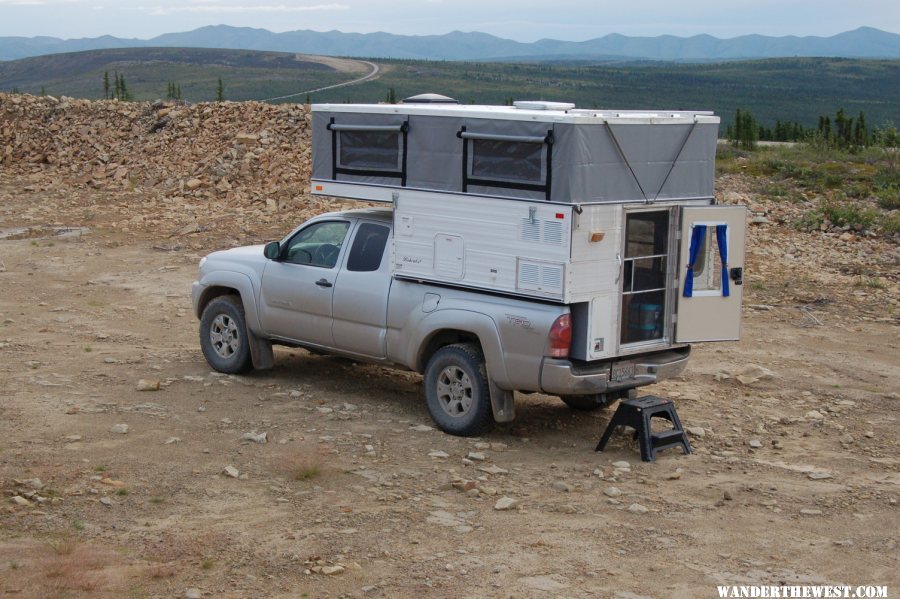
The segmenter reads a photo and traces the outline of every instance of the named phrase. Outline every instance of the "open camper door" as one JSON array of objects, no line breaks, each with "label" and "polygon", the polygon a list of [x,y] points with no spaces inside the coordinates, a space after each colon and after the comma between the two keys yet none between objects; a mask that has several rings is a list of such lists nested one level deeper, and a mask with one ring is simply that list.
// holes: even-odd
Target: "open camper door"
[{"label": "open camper door", "polygon": [[711,207],[684,208],[682,212],[679,257],[680,271],[677,303],[676,342],[695,342],[737,340],[740,334],[741,304],[742,300],[746,211],[745,206],[709,206]]}]

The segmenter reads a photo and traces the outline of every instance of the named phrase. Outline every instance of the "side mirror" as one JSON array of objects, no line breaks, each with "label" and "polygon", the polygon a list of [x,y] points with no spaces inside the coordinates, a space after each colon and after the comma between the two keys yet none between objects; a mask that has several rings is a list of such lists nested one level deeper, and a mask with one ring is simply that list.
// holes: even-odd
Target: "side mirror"
[{"label": "side mirror", "polygon": [[276,260],[280,257],[281,253],[281,247],[279,241],[273,241],[266,244],[264,248],[264,256],[268,259],[272,260]]}]

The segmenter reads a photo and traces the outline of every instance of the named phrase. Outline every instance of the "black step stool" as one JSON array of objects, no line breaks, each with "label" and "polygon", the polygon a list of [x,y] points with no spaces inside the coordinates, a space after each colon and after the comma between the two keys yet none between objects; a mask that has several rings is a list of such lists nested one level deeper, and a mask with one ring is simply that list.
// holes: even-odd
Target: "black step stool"
[{"label": "black step stool", "polygon": [[[657,451],[672,447],[681,446],[685,454],[693,453],[671,400],[655,396],[646,396],[621,401],[595,450],[602,451],[615,430],[621,425],[635,429],[634,438],[639,438],[642,462],[654,461]],[[671,430],[653,433],[650,420],[655,417],[666,419],[674,425]]]}]

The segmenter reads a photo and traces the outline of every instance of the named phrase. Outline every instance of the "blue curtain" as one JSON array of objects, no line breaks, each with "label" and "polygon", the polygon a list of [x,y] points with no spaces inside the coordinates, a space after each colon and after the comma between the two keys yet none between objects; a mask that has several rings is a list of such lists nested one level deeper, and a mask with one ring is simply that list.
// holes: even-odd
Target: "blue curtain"
[{"label": "blue curtain", "polygon": [[705,237],[706,225],[693,225],[691,241],[689,252],[689,261],[687,268],[683,293],[683,297],[692,297],[693,293],[694,267]]},{"label": "blue curtain", "polygon": [[716,233],[722,267],[722,271],[721,275],[722,281],[722,295],[727,298],[730,294],[730,285],[728,273],[728,263],[727,240],[727,224],[716,225]]}]

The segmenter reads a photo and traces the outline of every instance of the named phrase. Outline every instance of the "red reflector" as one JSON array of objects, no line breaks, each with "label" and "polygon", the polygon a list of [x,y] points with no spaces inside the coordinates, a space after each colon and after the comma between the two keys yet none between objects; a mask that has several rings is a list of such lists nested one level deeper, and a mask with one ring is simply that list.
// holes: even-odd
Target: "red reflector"
[{"label": "red reflector", "polygon": [[323,186],[319,185],[316,185],[315,188],[316,191],[321,191],[323,190]]},{"label": "red reflector", "polygon": [[565,217],[564,213],[556,213],[556,215],[555,215],[557,219],[564,219]]}]

